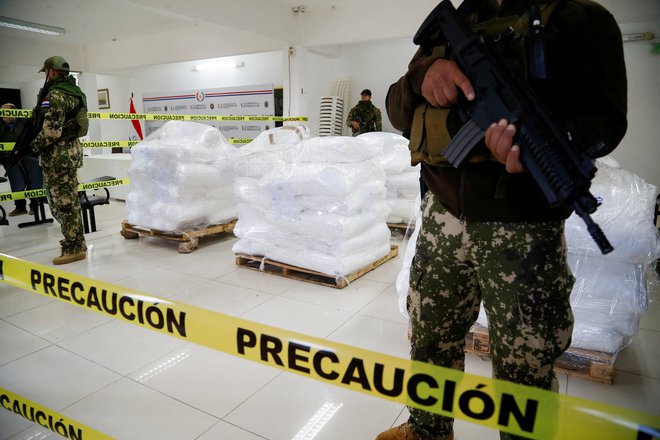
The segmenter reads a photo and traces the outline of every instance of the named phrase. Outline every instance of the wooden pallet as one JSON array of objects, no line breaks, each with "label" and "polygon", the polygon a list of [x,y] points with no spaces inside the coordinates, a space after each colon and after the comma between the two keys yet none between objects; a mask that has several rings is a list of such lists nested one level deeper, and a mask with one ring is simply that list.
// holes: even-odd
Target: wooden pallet
[{"label": "wooden pallet", "polygon": [[398,255],[398,246],[392,244],[390,251],[387,255],[363,268],[344,277],[338,278],[333,275],[326,274],[311,270],[268,259],[265,259],[261,256],[254,256],[243,254],[236,254],[236,264],[239,266],[272,274],[298,280],[331,287],[339,289],[346,287],[349,283],[353,281]]},{"label": "wooden pallet", "polygon": [[[569,347],[555,363],[554,370],[571,376],[603,383],[611,385],[614,381],[616,354]],[[479,325],[474,325],[466,338],[466,352],[476,354],[481,357],[490,356],[490,347],[487,328]]]},{"label": "wooden pallet", "polygon": [[197,249],[199,238],[226,232],[232,232],[236,223],[236,219],[228,223],[212,225],[204,227],[181,232],[163,231],[129,224],[126,220],[122,222],[122,226],[121,235],[126,239],[138,239],[140,235],[154,237],[179,242],[179,253],[190,253]]},{"label": "wooden pallet", "polygon": [[409,230],[409,225],[406,223],[386,223],[391,232],[399,234],[405,238],[407,238],[411,236],[414,230],[414,223],[411,224]]}]

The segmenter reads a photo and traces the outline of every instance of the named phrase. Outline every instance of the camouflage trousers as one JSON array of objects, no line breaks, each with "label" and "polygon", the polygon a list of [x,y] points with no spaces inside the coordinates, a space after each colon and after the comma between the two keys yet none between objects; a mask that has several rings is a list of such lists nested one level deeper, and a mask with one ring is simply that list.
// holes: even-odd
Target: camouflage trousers
[{"label": "camouflage trousers", "polygon": [[[410,272],[410,285],[407,301],[411,330],[412,359],[460,370],[464,370],[464,356],[465,337],[478,316],[481,300],[489,319],[489,339],[495,378],[545,389],[558,389],[552,363],[570,346],[573,322],[569,298],[574,280],[566,261],[566,249],[563,231],[563,221],[518,223],[490,222],[464,223],[446,211],[440,203],[435,202],[433,194],[428,190],[422,203],[423,217],[415,255]],[[420,436],[427,439],[443,438],[453,431],[453,419],[410,407],[410,424]],[[522,438],[501,432],[501,439]]]},{"label": "camouflage trousers", "polygon": [[78,194],[78,187],[77,168],[72,168],[43,167],[44,188],[46,189],[49,206],[53,217],[61,224],[61,231],[64,238],[60,242],[63,253],[73,253],[80,252],[86,249],[80,202]]}]

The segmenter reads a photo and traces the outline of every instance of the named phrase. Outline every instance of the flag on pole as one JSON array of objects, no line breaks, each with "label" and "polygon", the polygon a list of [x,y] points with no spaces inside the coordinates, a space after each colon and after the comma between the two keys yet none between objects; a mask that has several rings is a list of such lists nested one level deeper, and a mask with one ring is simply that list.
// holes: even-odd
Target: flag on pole
[{"label": "flag on pole", "polygon": [[[139,121],[135,119],[131,120],[133,131],[129,137],[129,140],[143,140],[143,136],[141,126]],[[134,105],[133,98],[133,92],[131,95],[129,109],[129,113],[133,114],[137,113]]]}]

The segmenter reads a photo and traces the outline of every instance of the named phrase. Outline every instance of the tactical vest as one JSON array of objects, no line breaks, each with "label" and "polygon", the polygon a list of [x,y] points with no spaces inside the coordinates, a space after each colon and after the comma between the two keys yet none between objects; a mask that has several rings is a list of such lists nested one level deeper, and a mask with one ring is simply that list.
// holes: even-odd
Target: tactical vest
[{"label": "tactical vest", "polygon": [[[411,164],[415,166],[421,162],[434,166],[448,166],[449,164],[442,153],[451,140],[451,134],[446,121],[452,108],[444,108],[434,107],[425,102],[415,108],[411,129],[409,147],[411,154]],[[520,16],[499,17],[480,23],[475,23],[477,19],[476,12],[470,15],[468,19],[470,26],[475,33],[488,37],[502,34],[511,29],[517,37],[523,37],[511,43],[509,51],[514,53],[520,71],[527,73],[527,59],[524,38],[529,33],[529,23],[533,8]],[[540,5],[541,23],[545,26],[557,3],[550,3]],[[472,155],[468,162],[476,163],[495,159],[487,151]],[[446,46],[438,46],[433,49],[432,56],[443,58],[452,58]]]}]

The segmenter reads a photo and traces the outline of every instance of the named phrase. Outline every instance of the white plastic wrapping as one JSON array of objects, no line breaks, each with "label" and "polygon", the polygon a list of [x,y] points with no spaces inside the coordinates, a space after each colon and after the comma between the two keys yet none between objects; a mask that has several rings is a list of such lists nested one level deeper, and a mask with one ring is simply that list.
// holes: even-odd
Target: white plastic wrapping
[{"label": "white plastic wrapping", "polygon": [[[600,226],[614,248],[605,258],[622,261],[634,261],[642,263],[651,263],[660,257],[660,236],[653,222],[657,188],[634,174],[621,168],[612,157],[597,160],[598,171],[592,182],[591,191],[602,203],[592,217]],[[579,216],[574,214],[566,221],[566,236],[569,251],[578,254],[601,256],[600,251],[586,230],[586,226]]]},{"label": "white plastic wrapping", "polygon": [[278,127],[264,131],[257,136],[249,145],[258,148],[270,145],[292,145],[297,143],[310,137],[310,129],[301,125],[286,125],[288,126]]},{"label": "white plastic wrapping", "polygon": [[129,223],[162,231],[182,231],[214,224],[225,223],[236,218],[237,212],[233,188],[235,176],[234,171],[238,157],[238,149],[227,142],[220,131],[213,127],[195,122],[170,121],[131,149],[132,159],[128,172],[131,181],[129,194],[126,201]]},{"label": "white plastic wrapping", "polygon": [[[233,247],[234,252],[267,258],[276,261],[338,277],[342,277],[362,268],[387,255],[390,249],[390,233],[385,221],[390,211],[386,201],[385,175],[383,171],[372,159],[374,151],[357,139],[349,137],[306,138],[297,143],[278,145],[252,143],[240,154],[244,162],[238,167],[235,194],[238,203],[239,219],[233,231],[240,240]],[[254,170],[265,163],[265,155],[271,168],[258,177]]]},{"label": "white plastic wrapping", "polygon": [[408,224],[414,219],[416,214],[414,209],[416,197],[419,195],[420,189],[419,181],[420,173],[419,165],[414,167],[410,166],[410,153],[408,149],[408,140],[401,135],[384,132],[369,132],[356,137],[378,153],[376,160],[386,173],[386,179],[387,197],[391,212],[386,222],[393,224]]},{"label": "white plastic wrapping", "polygon": [[421,219],[421,194],[415,199],[414,206],[414,211],[416,214],[414,218],[414,228],[413,232],[408,240],[405,252],[403,258],[401,270],[397,276],[395,284],[399,300],[399,311],[406,317],[408,317],[407,306],[407,298],[409,287],[410,268],[415,254],[417,240],[421,227],[422,222]]}]

